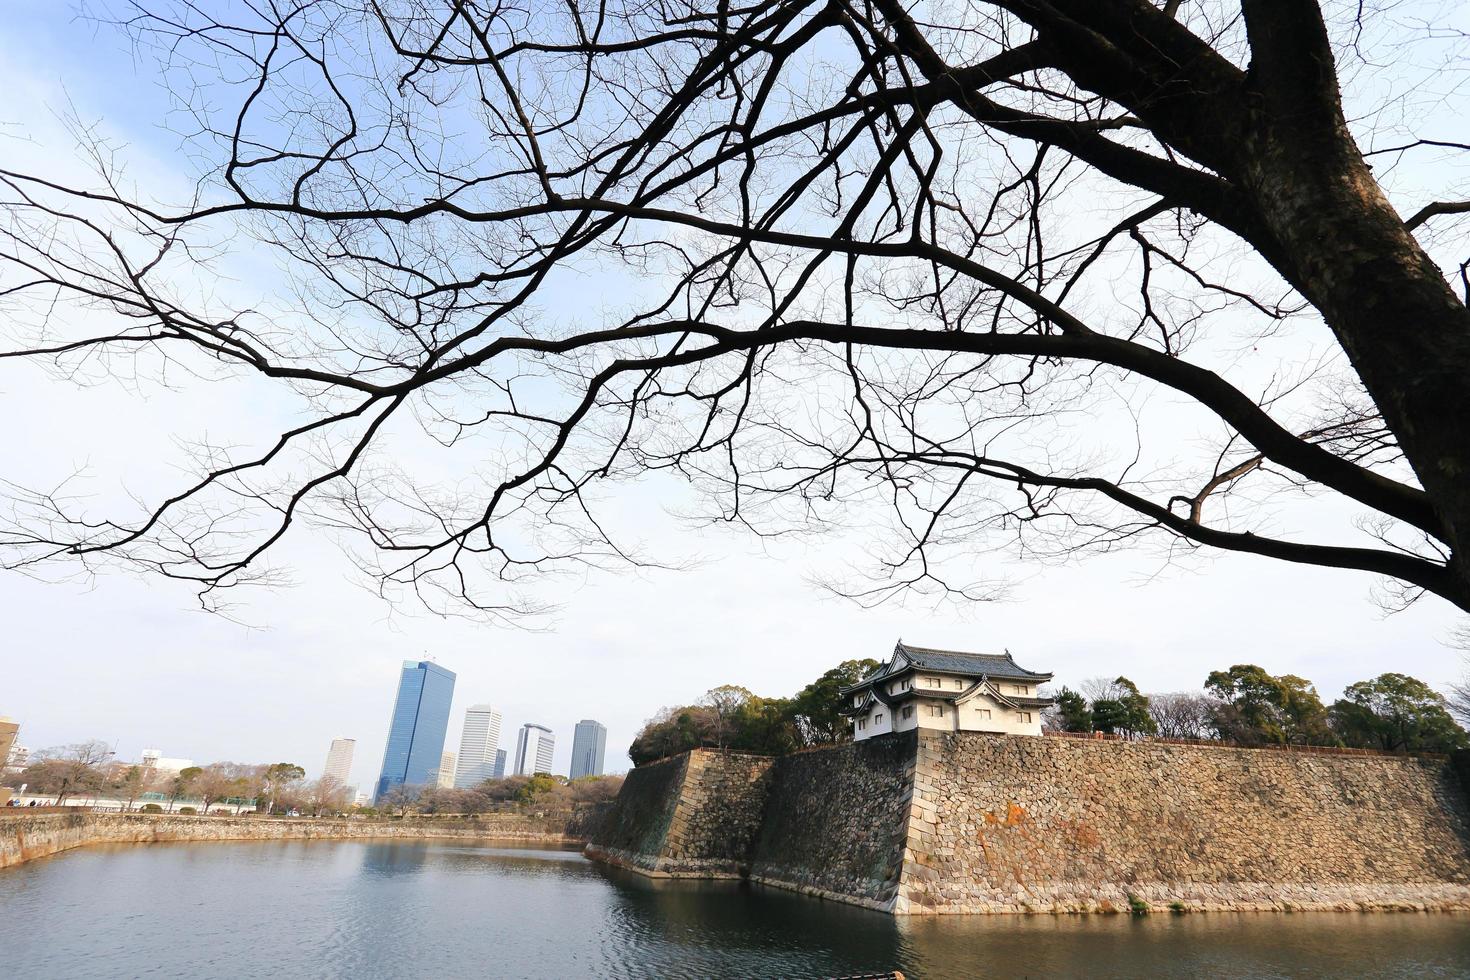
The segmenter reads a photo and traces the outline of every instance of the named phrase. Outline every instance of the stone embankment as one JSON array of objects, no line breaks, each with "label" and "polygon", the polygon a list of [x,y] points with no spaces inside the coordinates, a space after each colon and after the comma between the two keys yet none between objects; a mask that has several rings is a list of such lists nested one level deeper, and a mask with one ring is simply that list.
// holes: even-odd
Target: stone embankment
[{"label": "stone embankment", "polygon": [[896,913],[1203,911],[1218,910],[1470,910],[1470,804],[1455,761],[1388,756],[1338,756],[1219,747],[958,733],[892,736],[773,760],[701,750],[631,772],[616,804],[593,836],[587,854],[659,876],[747,877],[759,882]]},{"label": "stone embankment", "polygon": [[580,832],[583,815],[544,817],[515,814],[491,814],[467,820],[369,820],[199,816],[132,813],[44,812],[0,811],[0,869],[76,847],[105,843],[193,842],[310,839],[333,840],[381,838],[416,839],[442,838],[515,840],[554,843],[581,843],[587,838]]},{"label": "stone embankment", "polygon": [[732,877],[748,873],[745,857],[760,826],[767,795],[767,782],[774,759],[768,757],[697,750],[629,772],[613,808],[603,816],[601,829],[594,832],[586,853],[607,863],[628,866],[653,877]]}]

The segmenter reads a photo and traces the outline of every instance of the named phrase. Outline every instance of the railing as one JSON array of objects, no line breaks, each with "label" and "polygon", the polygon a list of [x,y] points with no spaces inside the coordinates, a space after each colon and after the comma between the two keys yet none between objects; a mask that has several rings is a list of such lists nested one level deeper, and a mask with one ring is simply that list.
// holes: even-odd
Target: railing
[{"label": "railing", "polygon": [[1079,732],[1051,731],[1043,733],[1044,737],[1066,738],[1102,741],[1129,741],[1144,744],[1158,744],[1290,752],[1308,754],[1368,757],[1421,758],[1435,760],[1446,760],[1449,756],[1445,753],[1394,751],[1366,748],[1289,744],[1249,744],[1217,739],[1196,739],[1155,736],[1143,736],[1131,737],[1126,735],[1097,732]]}]

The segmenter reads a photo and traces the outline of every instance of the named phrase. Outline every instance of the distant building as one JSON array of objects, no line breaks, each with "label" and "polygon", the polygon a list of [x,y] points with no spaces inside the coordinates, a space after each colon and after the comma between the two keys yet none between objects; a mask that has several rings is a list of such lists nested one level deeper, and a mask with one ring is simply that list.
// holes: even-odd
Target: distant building
[{"label": "distant building", "polygon": [[332,741],[323,771],[323,776],[334,780],[345,787],[349,781],[355,749],[355,739],[345,738],[337,738]]},{"label": "distant building", "polygon": [[142,768],[152,770],[159,773],[171,773],[176,774],[195,765],[193,760],[182,758],[172,758],[163,756],[162,750],[155,748],[149,748],[141,750],[139,764]]},{"label": "distant building", "polygon": [[1053,700],[1038,695],[1038,687],[1052,679],[1053,674],[1030,671],[1017,665],[1009,654],[976,654],[909,646],[899,642],[890,659],[858,683],[840,692],[849,700],[843,712],[853,717],[855,741],[891,732],[911,730],[972,731],[1030,735],[1041,735],[1041,713]]},{"label": "distant building", "polygon": [[0,715],[0,766],[8,767],[16,764],[12,758],[19,729],[19,725],[13,719]]},{"label": "distant building", "polygon": [[508,752],[504,748],[496,751],[495,758],[494,769],[492,778],[499,779],[505,778],[507,773],[507,768]]},{"label": "distant building", "polygon": [[453,785],[458,788],[468,788],[494,777],[503,716],[489,704],[475,704],[466,710],[457,763],[453,775]]},{"label": "distant building", "polygon": [[519,775],[531,775],[551,772],[554,744],[554,736],[550,729],[537,724],[525,723],[519,731],[517,742],[514,774]]},{"label": "distant building", "polygon": [[454,753],[444,752],[441,757],[441,764],[435,775],[435,785],[439,788],[453,788],[455,780],[456,757]]},{"label": "distant building", "polygon": [[25,769],[29,764],[31,748],[17,744],[10,749],[5,767],[12,769]]},{"label": "distant building", "polygon": [[603,774],[607,730],[602,724],[594,720],[582,720],[575,727],[569,774],[571,779]]},{"label": "distant building", "polygon": [[389,788],[400,785],[431,786],[441,763],[456,675],[431,661],[404,661],[380,773],[374,792],[374,801],[379,800]]}]

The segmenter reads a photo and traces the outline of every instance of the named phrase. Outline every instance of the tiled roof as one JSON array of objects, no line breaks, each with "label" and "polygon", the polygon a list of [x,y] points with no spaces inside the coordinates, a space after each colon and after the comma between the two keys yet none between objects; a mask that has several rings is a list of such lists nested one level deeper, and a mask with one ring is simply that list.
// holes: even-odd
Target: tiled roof
[{"label": "tiled roof", "polygon": [[965,674],[982,674],[989,677],[1044,682],[1052,679],[1052,674],[1034,672],[1018,666],[1008,652],[1000,654],[982,654],[940,650],[915,646],[899,643],[895,652],[901,652],[917,668]]},{"label": "tiled roof", "polygon": [[894,656],[856,684],[844,689],[842,693],[850,693],[861,689],[880,679],[899,672],[908,667],[897,667],[898,654],[902,654],[913,669],[973,676],[985,676],[996,679],[1042,683],[1052,680],[1052,674],[1031,671],[1017,665],[1008,652],[1000,654],[979,654],[912,646],[899,642],[895,647]]}]

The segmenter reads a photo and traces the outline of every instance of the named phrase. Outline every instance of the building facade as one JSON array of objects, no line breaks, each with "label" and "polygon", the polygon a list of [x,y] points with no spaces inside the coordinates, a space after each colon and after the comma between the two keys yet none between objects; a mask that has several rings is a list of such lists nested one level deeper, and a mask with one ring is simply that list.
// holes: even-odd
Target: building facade
[{"label": "building facade", "polygon": [[496,776],[495,771],[503,716],[489,704],[476,704],[466,710],[453,784],[457,788],[469,788]]},{"label": "building facade", "polygon": [[571,779],[603,774],[607,730],[602,724],[594,720],[583,720],[575,726],[569,774]]},{"label": "building facade", "polygon": [[947,731],[971,731],[1040,736],[1042,712],[1053,700],[1040,695],[1039,686],[1051,680],[1053,674],[1030,671],[1017,665],[1008,651],[1002,654],[980,654],[938,650],[899,643],[890,659],[857,684],[842,690],[847,702],[843,712],[853,717],[853,740],[861,740],[883,734],[916,729]]},{"label": "building facade", "polygon": [[505,778],[507,774],[507,769],[508,751],[504,749],[498,749],[495,755],[495,761],[493,774],[492,778],[499,779]]},{"label": "building facade", "polygon": [[323,776],[335,780],[339,785],[348,786],[355,750],[355,739],[345,738],[337,738],[332,741],[323,770]]},{"label": "building facade", "polygon": [[550,729],[537,724],[525,723],[519,731],[517,742],[514,774],[527,776],[551,771],[554,748],[554,736]]},{"label": "building facade", "polygon": [[140,767],[162,773],[171,773],[176,774],[187,768],[194,767],[194,761],[186,758],[172,758],[164,756],[161,749],[153,748],[146,748],[141,751],[139,763]]},{"label": "building facade", "polygon": [[19,725],[11,718],[0,715],[0,768],[12,766],[16,764],[13,759],[13,753],[15,749],[19,730]]},{"label": "building facade", "polygon": [[6,768],[24,770],[29,764],[31,749],[25,745],[15,744],[11,748],[4,764]]},{"label": "building facade", "polygon": [[374,801],[380,800],[391,787],[401,785],[432,786],[441,763],[456,674],[430,661],[404,661],[379,776],[374,793]]},{"label": "building facade", "polygon": [[433,774],[432,784],[437,788],[446,789],[453,787],[456,762],[456,755],[451,752],[444,752],[441,756],[441,762],[439,767]]}]

